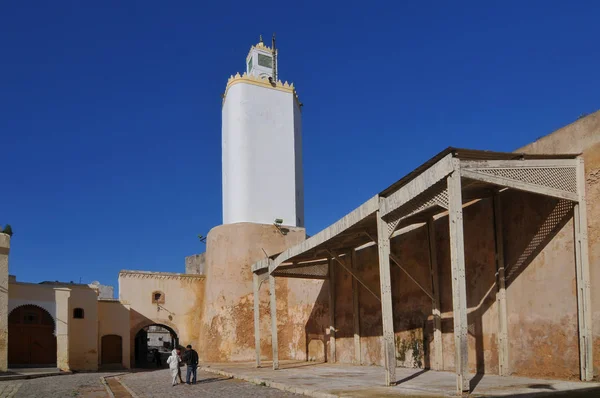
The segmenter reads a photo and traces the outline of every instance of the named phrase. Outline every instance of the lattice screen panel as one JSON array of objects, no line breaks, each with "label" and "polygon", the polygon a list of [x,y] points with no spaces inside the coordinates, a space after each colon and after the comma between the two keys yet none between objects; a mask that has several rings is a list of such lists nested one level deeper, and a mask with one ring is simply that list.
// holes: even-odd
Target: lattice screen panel
[{"label": "lattice screen panel", "polygon": [[445,180],[443,180],[422,194],[417,196],[389,214],[386,217],[388,221],[388,234],[392,234],[398,224],[403,220],[422,211],[437,205],[444,208],[448,208],[448,198],[447,185]]},{"label": "lattice screen panel", "polygon": [[273,276],[282,277],[294,277],[312,279],[326,279],[328,276],[328,270],[329,268],[327,263],[322,263],[320,264],[311,265],[305,266],[299,266],[292,268],[282,268],[280,267],[272,273]]},{"label": "lattice screen panel", "polygon": [[511,179],[537,185],[565,191],[573,193],[577,193],[576,180],[576,171],[575,167],[548,167],[526,168],[469,168],[470,171]]}]

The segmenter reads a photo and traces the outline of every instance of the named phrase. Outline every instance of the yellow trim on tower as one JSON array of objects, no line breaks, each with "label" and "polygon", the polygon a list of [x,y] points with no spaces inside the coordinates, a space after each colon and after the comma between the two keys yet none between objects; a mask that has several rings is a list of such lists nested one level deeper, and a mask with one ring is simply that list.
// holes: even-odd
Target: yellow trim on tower
[{"label": "yellow trim on tower", "polygon": [[248,60],[252,53],[252,50],[256,49],[257,50],[268,53],[268,55],[272,55],[272,48],[265,45],[261,42],[260,42],[254,46],[251,46],[251,47],[248,53],[246,60]]},{"label": "yellow trim on tower", "polygon": [[270,83],[268,78],[263,78],[248,74],[244,72],[241,76],[238,72],[235,76],[231,76],[228,80],[225,92],[222,97],[224,102],[229,88],[236,84],[241,83],[245,83],[276,90],[291,93],[293,94],[296,101],[299,106],[302,106],[296,91],[293,83],[288,83],[286,80],[283,84],[280,79],[274,85]]}]

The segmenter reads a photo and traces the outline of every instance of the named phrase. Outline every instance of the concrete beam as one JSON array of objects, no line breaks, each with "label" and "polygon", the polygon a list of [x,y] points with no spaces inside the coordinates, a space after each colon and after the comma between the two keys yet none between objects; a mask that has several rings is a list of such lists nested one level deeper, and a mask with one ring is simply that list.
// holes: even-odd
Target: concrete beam
[{"label": "concrete beam", "polygon": [[270,273],[281,264],[289,260],[294,257],[313,249],[329,240],[347,230],[359,222],[377,211],[379,207],[379,197],[376,195],[350,213],[327,228],[306,240],[286,250],[279,255],[269,267]]},{"label": "concrete beam", "polygon": [[[384,217],[417,196],[423,193],[432,186],[441,181],[452,172],[453,154],[448,154],[421,174],[403,186],[383,200],[380,207],[380,217]],[[386,234],[389,234],[386,229]]]}]

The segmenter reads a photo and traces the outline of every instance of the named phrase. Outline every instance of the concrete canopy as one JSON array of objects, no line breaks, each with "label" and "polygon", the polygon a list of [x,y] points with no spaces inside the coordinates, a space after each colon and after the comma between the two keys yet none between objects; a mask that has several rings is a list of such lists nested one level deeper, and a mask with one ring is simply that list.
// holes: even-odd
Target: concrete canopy
[{"label": "concrete canopy", "polygon": [[[439,324],[439,289],[433,278],[431,288],[421,285],[390,250],[390,238],[402,233],[401,229],[416,224],[432,225],[434,218],[448,215],[452,284],[452,295],[457,393],[470,390],[468,372],[467,317],[463,207],[480,199],[493,197],[495,216],[502,213],[499,193],[507,189],[542,195],[573,203],[578,305],[580,358],[580,374],[582,380],[591,380],[593,376],[590,284],[587,235],[587,223],[583,159],[579,154],[535,155],[447,148],[330,226],[299,244],[257,263],[252,267],[258,285],[268,277],[271,286],[272,324],[274,369],[277,363],[274,277],[318,279],[333,279],[334,272],[333,263],[338,264],[381,302],[386,378],[386,386],[395,384],[396,351],[391,289],[390,260],[397,266],[433,300],[434,344],[441,344],[441,328]],[[496,240],[497,286],[500,299],[498,347],[500,362],[500,375],[507,375],[508,364],[506,302],[503,252],[500,226],[496,225]],[[374,244],[378,246],[380,290],[372,289],[359,275],[352,271],[354,252],[357,248]],[[331,316],[330,334],[332,357],[335,362],[335,317]],[[335,308],[335,291],[332,286],[330,293],[330,308]]]},{"label": "concrete canopy", "polygon": [[[251,269],[256,273],[270,272],[273,276],[327,279],[327,260],[333,254],[340,253],[340,257],[344,256],[343,252],[374,242],[377,236],[377,214],[382,199],[382,218],[395,219],[394,236],[404,227],[414,224],[426,222],[429,218],[447,212],[447,198],[445,178],[452,172],[450,159],[459,159],[462,170],[462,199],[463,203],[493,195],[497,191],[506,187],[577,201],[575,170],[577,154],[545,155],[535,155],[462,149],[449,147],[432,158],[333,224],[299,244],[279,254],[255,263]],[[519,178],[489,176],[489,169],[530,172],[538,175]],[[552,180],[571,180],[564,183]],[[422,186],[425,181],[428,185]]]}]

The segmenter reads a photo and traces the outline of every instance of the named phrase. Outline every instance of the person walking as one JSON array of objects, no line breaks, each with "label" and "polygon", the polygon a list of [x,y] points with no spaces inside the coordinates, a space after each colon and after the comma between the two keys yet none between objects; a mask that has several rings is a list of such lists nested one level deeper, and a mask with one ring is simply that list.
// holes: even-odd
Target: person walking
[{"label": "person walking", "polygon": [[162,367],[162,364],[161,355],[158,349],[154,349],[153,354],[154,362],[156,362],[156,366],[157,368]]},{"label": "person walking", "polygon": [[190,378],[192,378],[191,384],[196,384],[197,378],[197,370],[199,359],[197,352],[193,350],[191,345],[187,345],[186,350],[183,356],[183,359],[187,365],[186,384],[190,385]]},{"label": "person walking", "polygon": [[178,358],[179,358],[180,362],[180,363],[178,366],[177,372],[177,376],[179,380],[179,381],[182,385],[184,383],[181,374],[181,367],[183,366],[183,362],[181,358],[181,353],[179,349],[177,348],[176,350]]},{"label": "person walking", "polygon": [[179,365],[180,359],[178,355],[177,350],[173,350],[171,354],[167,360],[171,374],[172,378],[172,386],[175,386],[177,383],[177,378],[179,371]]}]

